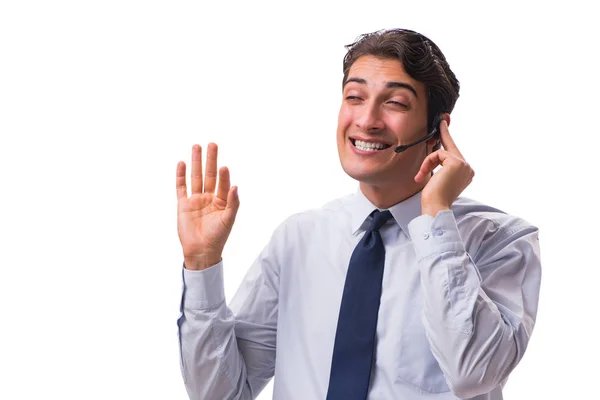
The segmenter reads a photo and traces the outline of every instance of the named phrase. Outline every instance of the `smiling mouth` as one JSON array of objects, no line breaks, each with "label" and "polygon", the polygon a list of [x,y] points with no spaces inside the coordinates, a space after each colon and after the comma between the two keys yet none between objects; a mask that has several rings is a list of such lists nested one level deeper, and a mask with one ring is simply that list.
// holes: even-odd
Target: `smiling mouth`
[{"label": "smiling mouth", "polygon": [[358,149],[362,151],[370,151],[374,152],[384,150],[390,148],[392,145],[387,144],[370,142],[366,142],[350,138],[351,143]]}]

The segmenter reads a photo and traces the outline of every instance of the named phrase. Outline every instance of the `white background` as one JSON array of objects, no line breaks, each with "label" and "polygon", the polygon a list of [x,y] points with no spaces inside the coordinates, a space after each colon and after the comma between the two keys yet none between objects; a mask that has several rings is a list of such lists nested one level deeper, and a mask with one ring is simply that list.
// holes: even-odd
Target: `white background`
[{"label": "white background", "polygon": [[[221,165],[228,165],[242,204],[225,252],[226,294],[230,299],[244,274],[275,228],[287,216],[356,190],[356,185],[339,167],[335,139],[336,115],[340,104],[343,48],[360,34],[384,28],[403,27],[423,32],[440,46],[461,83],[461,96],[452,117],[450,132],[477,175],[464,194],[539,225],[543,262],[543,281],[538,321],[529,349],[504,390],[506,399],[594,399],[600,349],[598,342],[598,215],[596,158],[598,146],[598,36],[596,14],[583,2],[509,2],[464,4],[392,1],[263,3],[252,2],[120,1],[3,1],[0,6],[0,309],[0,399],[187,399],[180,375],[175,322],[179,311],[181,252],[176,231],[175,164],[181,159],[189,163],[191,144],[219,143]],[[270,384],[259,399],[271,398]]]}]

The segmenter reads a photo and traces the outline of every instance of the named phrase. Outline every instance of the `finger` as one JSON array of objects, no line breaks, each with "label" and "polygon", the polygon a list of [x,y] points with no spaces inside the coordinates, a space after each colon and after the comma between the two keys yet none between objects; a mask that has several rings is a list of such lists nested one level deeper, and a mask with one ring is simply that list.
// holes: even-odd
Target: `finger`
[{"label": "finger", "polygon": [[186,167],[185,163],[180,161],[177,165],[176,176],[176,186],[177,196],[178,200],[187,198],[186,175]]},{"label": "finger", "polygon": [[232,227],[240,204],[238,192],[238,186],[233,186],[229,191],[227,197],[227,204],[223,214],[224,218],[224,222],[228,227]]},{"label": "finger", "polygon": [[446,120],[442,120],[440,124],[440,138],[444,149],[449,152],[459,157],[464,160],[464,158],[455,143],[449,132],[448,124]]},{"label": "finger", "polygon": [[420,182],[438,166],[443,164],[444,160],[451,156],[443,150],[438,150],[425,158],[417,174],[414,178],[416,182]]},{"label": "finger", "polygon": [[217,162],[218,148],[215,143],[209,143],[207,153],[206,170],[204,182],[204,193],[214,193],[216,184],[217,176]]},{"label": "finger", "polygon": [[218,187],[216,197],[224,201],[227,201],[227,198],[230,187],[230,176],[229,171],[227,167],[222,167],[219,171]]},{"label": "finger", "polygon": [[191,174],[192,194],[202,193],[202,149],[200,145],[194,145],[192,149],[192,169]]}]

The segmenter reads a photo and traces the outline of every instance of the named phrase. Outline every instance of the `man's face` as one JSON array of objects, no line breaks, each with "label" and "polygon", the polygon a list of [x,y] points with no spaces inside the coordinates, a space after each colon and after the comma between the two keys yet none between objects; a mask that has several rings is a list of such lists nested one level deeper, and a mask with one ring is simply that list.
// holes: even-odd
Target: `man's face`
[{"label": "man's face", "polygon": [[350,69],[346,83],[343,89],[343,98],[338,119],[337,139],[338,151],[342,167],[349,176],[363,183],[384,185],[396,182],[400,184],[414,177],[426,155],[426,144],[422,143],[399,153],[393,152],[396,146],[414,142],[427,134],[427,98],[424,84],[413,79],[405,71],[401,62],[394,59],[385,59],[372,56],[362,56],[356,60]]}]

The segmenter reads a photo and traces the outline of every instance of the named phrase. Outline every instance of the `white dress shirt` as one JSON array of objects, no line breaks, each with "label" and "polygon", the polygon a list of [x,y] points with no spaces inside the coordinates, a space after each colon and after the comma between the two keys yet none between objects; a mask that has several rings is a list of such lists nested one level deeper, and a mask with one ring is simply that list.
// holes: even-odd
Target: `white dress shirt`
[{"label": "white dress shirt", "polygon": [[[438,212],[437,216],[421,215],[421,192],[390,208],[393,218],[380,229],[386,252],[374,358],[368,400],[466,399],[499,400],[509,374],[522,358],[533,330],[538,304],[541,270],[537,228],[521,219],[463,197],[457,199],[450,210]],[[223,261],[203,271],[183,270],[184,288],[179,326],[182,375],[191,400],[254,399],[274,375],[273,400],[324,400],[327,392],[338,316],[350,256],[367,228],[369,215],[376,208],[359,190],[355,193],[333,201],[319,209],[300,213],[287,218],[274,232],[271,239],[252,265],[228,308],[224,296]]]}]

